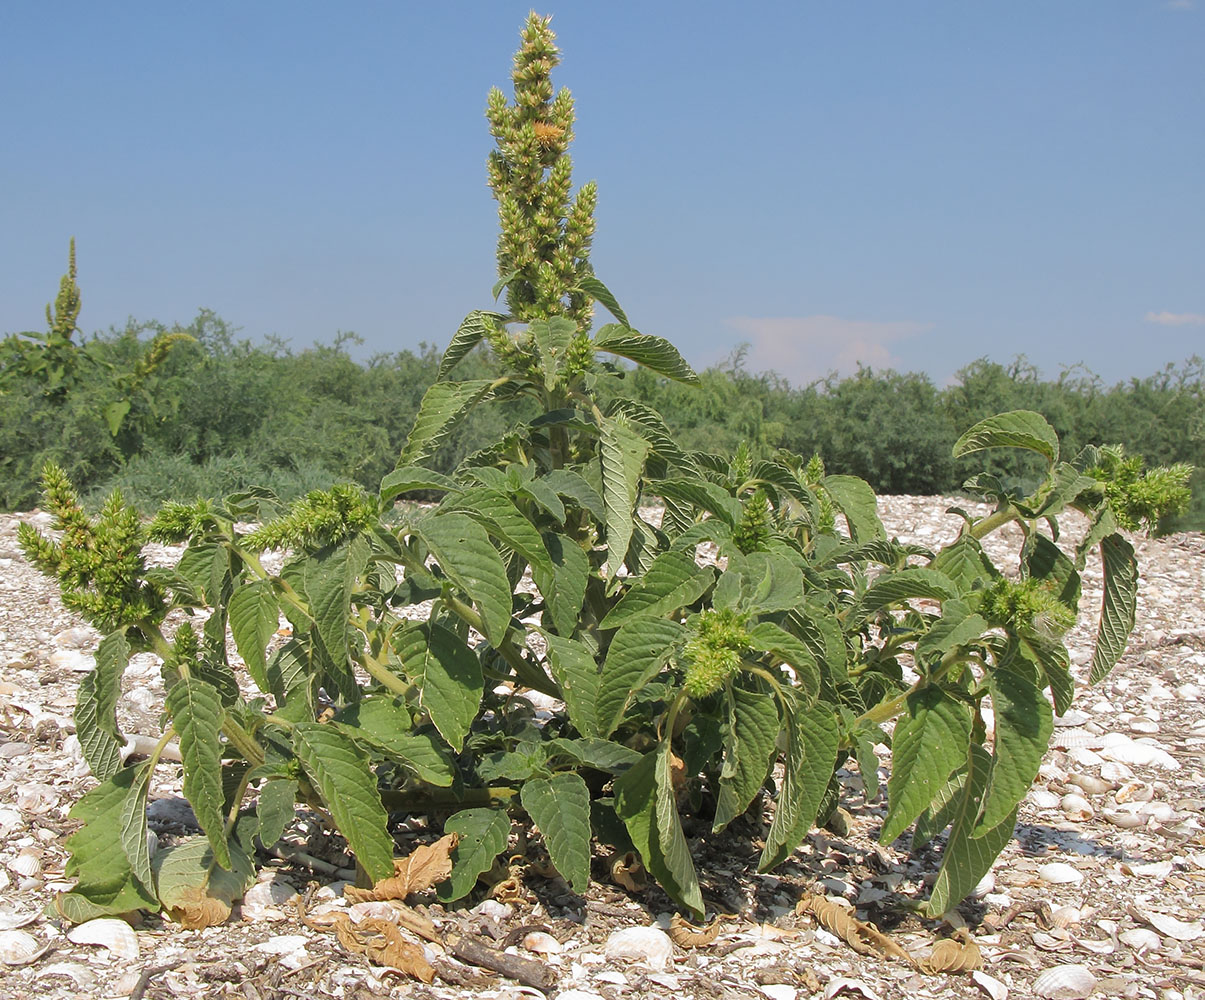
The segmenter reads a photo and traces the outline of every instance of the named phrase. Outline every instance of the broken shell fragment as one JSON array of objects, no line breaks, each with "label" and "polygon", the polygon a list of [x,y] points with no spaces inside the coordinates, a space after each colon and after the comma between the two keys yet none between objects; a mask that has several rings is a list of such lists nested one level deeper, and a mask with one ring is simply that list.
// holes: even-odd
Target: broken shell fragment
[{"label": "broken shell fragment", "polygon": [[1095,795],[1103,794],[1111,790],[1115,787],[1114,783],[1103,778],[1092,775],[1080,774],[1073,774],[1068,779],[1068,783],[1078,787],[1088,794]]},{"label": "broken shell fragment", "polygon": [[539,954],[558,954],[562,949],[561,943],[552,935],[542,931],[532,931],[523,938],[523,947],[527,950]]},{"label": "broken shell fragment", "polygon": [[1037,977],[1033,986],[1035,994],[1047,1000],[1082,1000],[1090,995],[1096,987],[1097,979],[1085,965],[1072,964],[1057,966],[1046,970]]},{"label": "broken shell fragment", "polygon": [[1086,798],[1081,795],[1070,793],[1063,796],[1060,802],[1060,808],[1070,818],[1077,821],[1085,821],[1092,818],[1095,811]]},{"label": "broken shell fragment", "polygon": [[1039,879],[1050,884],[1077,884],[1083,880],[1083,874],[1071,865],[1063,862],[1051,862],[1041,867],[1038,871]]},{"label": "broken shell fragment", "polygon": [[1121,933],[1118,937],[1120,942],[1140,954],[1149,951],[1158,951],[1162,942],[1159,936],[1154,932],[1145,928],[1133,928]]},{"label": "broken shell fragment", "polygon": [[50,945],[39,946],[37,939],[24,930],[9,930],[0,932],[0,963],[9,966],[18,966],[30,964],[49,951]]},{"label": "broken shell fragment", "polygon": [[112,957],[124,960],[133,960],[139,956],[139,945],[137,935],[127,922],[116,918],[97,918],[78,925],[67,933],[68,940],[76,944],[94,945],[106,948]]}]

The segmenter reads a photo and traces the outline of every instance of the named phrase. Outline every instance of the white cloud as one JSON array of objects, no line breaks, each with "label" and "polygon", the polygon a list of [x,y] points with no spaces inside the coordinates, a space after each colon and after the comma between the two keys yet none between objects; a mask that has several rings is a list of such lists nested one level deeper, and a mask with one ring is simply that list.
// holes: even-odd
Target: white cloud
[{"label": "white cloud", "polygon": [[1169,326],[1205,326],[1205,314],[1191,313],[1174,313],[1163,311],[1157,313],[1152,311],[1147,313],[1144,318],[1146,322]]},{"label": "white cloud", "polygon": [[1165,8],[1172,10],[1192,10],[1195,6],[1195,0],[1169,0],[1165,4]]},{"label": "white cloud", "polygon": [[855,371],[859,363],[878,369],[900,366],[900,359],[893,355],[890,346],[894,342],[932,329],[933,324],[907,321],[885,322],[854,320],[824,315],[798,317],[731,317],[726,322],[751,344],[745,365],[750,372],[773,371],[797,385],[806,384],[835,371],[844,376]]}]

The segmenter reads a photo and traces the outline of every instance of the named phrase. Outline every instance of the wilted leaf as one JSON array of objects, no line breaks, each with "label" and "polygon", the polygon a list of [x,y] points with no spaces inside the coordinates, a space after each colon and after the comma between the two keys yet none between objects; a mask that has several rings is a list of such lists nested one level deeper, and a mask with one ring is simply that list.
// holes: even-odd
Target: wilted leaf
[{"label": "wilted leaf", "polygon": [[395,874],[376,883],[371,890],[349,886],[345,890],[345,896],[353,902],[388,900],[394,899],[403,900],[411,893],[421,892],[449,878],[452,870],[451,853],[458,843],[459,835],[451,832],[432,844],[419,846],[407,857],[394,860]]},{"label": "wilted leaf", "polygon": [[982,967],[982,956],[977,945],[965,931],[960,931],[954,937],[942,939],[935,944],[929,956],[917,963],[919,968],[928,974],[968,972]]},{"label": "wilted leaf", "polygon": [[610,863],[610,874],[612,881],[630,892],[641,892],[647,887],[646,871],[635,851],[628,851],[621,854],[614,855]]},{"label": "wilted leaf", "polygon": [[851,910],[820,895],[806,894],[801,897],[796,906],[796,913],[811,913],[822,926],[845,941],[858,953],[899,959],[911,965],[916,965],[912,957],[890,938],[871,924],[857,919]]},{"label": "wilted leaf", "polygon": [[701,928],[690,925],[680,914],[676,914],[672,917],[668,933],[672,941],[677,945],[684,948],[704,947],[713,943],[719,934],[721,927],[721,918],[716,918],[710,925]]},{"label": "wilted leaf", "polygon": [[426,959],[423,949],[420,945],[405,940],[396,925],[383,918],[367,918],[355,925],[347,914],[340,914],[334,925],[335,934],[340,944],[352,954],[365,954],[372,963],[395,969],[420,980],[425,983],[431,983],[435,976],[435,970]]}]

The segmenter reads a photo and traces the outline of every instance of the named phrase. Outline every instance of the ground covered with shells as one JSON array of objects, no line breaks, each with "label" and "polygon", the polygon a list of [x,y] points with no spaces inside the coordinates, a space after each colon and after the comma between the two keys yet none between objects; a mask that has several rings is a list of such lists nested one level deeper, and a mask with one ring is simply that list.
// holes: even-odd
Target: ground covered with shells
[{"label": "ground covered with shells", "polygon": [[[1080,691],[1074,710],[1060,721],[1038,782],[1023,804],[1015,835],[973,897],[940,922],[918,920],[907,904],[924,897],[938,867],[940,844],[910,860],[906,840],[884,848],[875,840],[886,809],[881,799],[866,804],[857,772],[849,773],[842,811],[771,875],[755,873],[761,827],[753,818],[724,840],[693,840],[712,924],[701,934],[672,922],[672,905],[656,888],[627,891],[606,857],[597,857],[588,894],[578,897],[542,863],[538,841],[514,840],[512,870],[453,910],[415,896],[405,913],[388,903],[355,903],[342,897],[349,858],[303,814],[288,835],[284,857],[264,859],[263,876],[227,925],[187,932],[156,916],[137,924],[94,921],[72,931],[42,914],[53,894],[71,886],[64,873],[67,810],[92,783],[73,733],[74,693],[99,637],[60,606],[55,587],[25,564],[15,540],[18,520],[48,521],[38,512],[0,517],[0,997],[239,997],[249,999],[412,996],[421,998],[542,996],[574,1000],[685,996],[706,998],[915,997],[1205,997],[1205,538],[1194,534],[1136,542],[1142,576],[1137,627],[1126,655],[1104,686]],[[374,964],[329,929],[340,912],[362,927],[374,919],[436,929],[424,949],[437,974],[429,985]],[[944,498],[886,497],[880,511],[890,533],[933,547],[953,539],[960,523]],[[163,691],[155,658],[141,655],[130,664],[120,716],[125,733],[156,737]],[[162,767],[150,812],[152,829],[165,841],[188,831],[190,818],[171,767]],[[1087,620],[1068,637],[1077,678],[1085,678],[1095,625]],[[970,941],[979,949],[979,969],[934,974],[931,965],[960,964]],[[470,944],[483,947],[528,984],[481,967]],[[423,825],[398,828],[399,854],[430,838]],[[1099,571],[1085,576],[1085,610],[1100,602]],[[1016,551],[1017,537],[992,539],[1001,560]]]}]

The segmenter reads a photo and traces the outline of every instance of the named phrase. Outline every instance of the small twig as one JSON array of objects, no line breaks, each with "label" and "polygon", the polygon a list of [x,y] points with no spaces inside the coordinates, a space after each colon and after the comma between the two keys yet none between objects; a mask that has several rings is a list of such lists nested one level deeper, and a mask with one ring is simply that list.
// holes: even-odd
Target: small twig
[{"label": "small twig", "polygon": [[183,959],[163,965],[144,968],[129,995],[128,1000],[142,1000],[152,978],[170,971],[183,964]]},{"label": "small twig", "polygon": [[333,875],[341,879],[351,881],[355,879],[356,873],[354,869],[342,868],[317,858],[301,850],[287,850],[274,846],[266,850],[269,854],[282,860],[299,864],[319,874]]},{"label": "small twig", "polygon": [[528,986],[547,992],[552,988],[556,980],[556,975],[551,969],[538,962],[501,952],[481,944],[473,937],[465,935],[450,939],[450,949],[453,955],[462,961],[497,972]]}]

